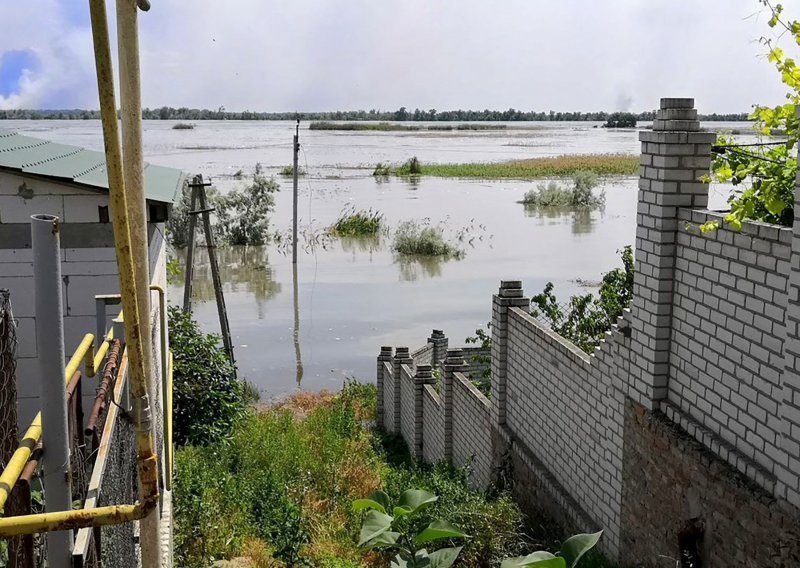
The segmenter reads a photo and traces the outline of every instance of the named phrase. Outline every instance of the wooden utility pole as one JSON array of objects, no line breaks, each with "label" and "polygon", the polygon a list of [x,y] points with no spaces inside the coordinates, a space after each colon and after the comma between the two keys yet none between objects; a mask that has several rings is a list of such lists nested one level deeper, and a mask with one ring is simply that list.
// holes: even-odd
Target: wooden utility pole
[{"label": "wooden utility pole", "polygon": [[297,265],[298,228],[298,163],[299,141],[299,128],[300,120],[298,117],[296,127],[296,132],[293,141],[293,258],[293,264]]},{"label": "wooden utility pole", "polygon": [[[202,175],[196,175],[189,186],[192,191],[190,217],[189,242],[187,252],[187,258],[186,277],[184,295],[184,311],[191,311],[191,301],[193,266],[193,255],[196,223],[195,219],[197,215],[202,215],[203,226],[211,271],[220,324],[223,346],[231,361],[235,364],[232,340],[216,253],[215,243],[210,220],[210,214],[215,208],[209,207],[205,188],[212,185],[210,182],[203,182]],[[199,201],[200,209],[194,210]]]}]

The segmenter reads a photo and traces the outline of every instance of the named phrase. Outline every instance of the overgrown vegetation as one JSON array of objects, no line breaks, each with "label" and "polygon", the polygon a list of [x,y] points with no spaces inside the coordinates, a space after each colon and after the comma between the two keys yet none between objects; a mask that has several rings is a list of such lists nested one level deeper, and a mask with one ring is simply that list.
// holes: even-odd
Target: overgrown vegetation
[{"label": "overgrown vegetation", "polygon": [[275,200],[274,195],[280,188],[279,184],[272,178],[265,175],[260,164],[255,164],[250,183],[244,187],[235,189],[227,194],[217,196],[214,202],[216,219],[215,230],[220,239],[226,244],[235,245],[263,245],[269,240],[269,214],[273,211]]},{"label": "overgrown vegetation", "polygon": [[172,127],[173,130],[191,130],[195,128],[194,124],[180,122],[175,124]]},{"label": "overgrown vegetation", "polygon": [[346,209],[340,214],[338,220],[328,229],[332,235],[340,237],[357,237],[374,236],[378,234],[383,226],[384,218],[381,213],[372,209],[357,210],[353,206]]},{"label": "overgrown vegetation", "polygon": [[496,178],[528,179],[566,177],[581,171],[589,171],[600,176],[625,175],[635,175],[639,169],[639,157],[620,154],[577,154],[493,163],[425,164],[421,165],[421,174],[441,177]]},{"label": "overgrown vegetation", "polygon": [[[730,137],[720,137],[717,142],[717,150],[711,167],[714,179],[720,182],[733,184],[735,190],[729,200],[731,210],[724,220],[735,229],[740,229],[744,220],[749,219],[790,226],[794,218],[794,198],[797,169],[796,147],[800,130],[795,110],[800,100],[800,68],[797,64],[797,54],[789,55],[770,38],[761,38],[768,51],[768,61],[774,65],[788,91],[786,95],[787,102],[773,107],[757,105],[749,118],[756,120],[756,128],[764,135],[780,135],[786,137],[784,142],[769,141],[763,145],[739,145]],[[768,0],[760,0],[771,12],[769,26],[792,38],[794,51],[800,44],[800,21],[783,19],[783,6],[779,4],[774,5]],[[721,223],[714,221],[700,227],[705,231],[717,229]],[[712,180],[707,176],[706,181]]]},{"label": "overgrown vegetation", "polygon": [[524,534],[522,514],[505,493],[488,496],[468,489],[465,470],[455,470],[443,465],[431,466],[414,463],[402,442],[364,429],[363,422],[374,420],[376,387],[349,382],[339,395],[299,393],[279,406],[248,415],[234,426],[226,441],[206,446],[186,446],[176,453],[178,477],[174,495],[176,519],[175,546],[176,564],[186,568],[205,568],[215,560],[245,556],[257,566],[387,567],[391,555],[376,551],[366,552],[359,548],[357,540],[362,513],[352,511],[351,502],[380,489],[395,503],[409,487],[434,493],[440,498],[426,509],[432,518],[445,519],[468,534],[459,557],[462,566],[492,566],[505,557],[522,554],[534,545]]},{"label": "overgrown vegetation", "polygon": [[481,350],[470,356],[473,364],[481,366],[483,370],[479,376],[472,376],[471,379],[473,383],[487,398],[491,396],[491,322],[488,322],[485,329],[479,327],[475,331],[475,335],[464,338],[467,345],[476,345]]},{"label": "overgrown vegetation", "polygon": [[312,122],[309,126],[310,130],[354,131],[419,131],[422,127],[388,123],[388,122],[373,123],[355,122],[338,123],[337,122]]},{"label": "overgrown vegetation", "polygon": [[561,305],[554,294],[552,282],[548,282],[543,292],[532,298],[532,314],[544,320],[556,333],[569,340],[582,350],[591,354],[624,311],[630,304],[633,294],[634,260],[631,246],[626,246],[620,253],[623,267],[612,270],[603,276],[598,295],[589,294],[572,296],[567,305]]},{"label": "overgrown vegetation", "polygon": [[421,224],[416,220],[401,222],[395,232],[392,247],[394,251],[402,255],[433,256],[448,258],[461,258],[464,252],[448,242],[445,238],[443,229],[440,227]]},{"label": "overgrown vegetation", "polygon": [[249,398],[253,396],[251,386],[246,390],[244,384],[237,380],[234,366],[225,352],[219,347],[219,337],[202,333],[190,314],[184,312],[176,306],[171,306],[168,313],[170,342],[174,353],[173,393],[174,411],[174,441],[179,446],[190,444],[200,445],[217,443],[225,439],[242,418]]},{"label": "overgrown vegetation", "polygon": [[605,192],[595,195],[592,190],[599,184],[599,177],[592,171],[578,171],[572,175],[572,187],[568,187],[558,182],[552,181],[546,184],[542,183],[538,184],[536,189],[525,193],[522,204],[539,207],[599,207],[605,204]]},{"label": "overgrown vegetation", "polygon": [[407,175],[418,175],[422,173],[422,166],[419,160],[414,156],[405,162],[399,167],[395,170],[394,174],[402,176]]},{"label": "overgrown vegetation", "polygon": [[[263,172],[261,164],[257,163],[254,168],[248,185],[235,189],[224,195],[220,194],[212,187],[207,189],[207,199],[210,206],[214,208],[212,228],[220,244],[237,245],[262,245],[268,242],[270,235],[269,216],[274,207],[274,193],[280,190],[279,184],[271,177],[267,177]],[[188,245],[191,202],[191,189],[185,184],[178,200],[174,205],[167,224],[167,236],[170,244],[180,249]],[[233,177],[240,180],[242,173],[240,169]],[[197,218],[196,229],[201,226],[201,219]],[[195,208],[200,207],[199,199]]]}]

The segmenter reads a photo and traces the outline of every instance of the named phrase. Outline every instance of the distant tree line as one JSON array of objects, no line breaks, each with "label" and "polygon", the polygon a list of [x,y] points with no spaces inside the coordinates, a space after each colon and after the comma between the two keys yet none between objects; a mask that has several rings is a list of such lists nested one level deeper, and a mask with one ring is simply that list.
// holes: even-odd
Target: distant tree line
[{"label": "distant tree line", "polygon": [[[597,121],[604,122],[617,113],[597,112],[524,111],[511,108],[507,110],[452,110],[444,111],[401,108],[395,111],[369,110],[322,112],[256,112],[247,110],[239,112],[226,111],[222,106],[216,110],[187,108],[161,107],[143,110],[143,118],[151,120],[180,120],[184,121],[215,120],[293,120],[298,118],[305,121],[479,121]],[[0,111],[0,119],[59,119],[80,120],[100,118],[99,110],[69,109],[51,110],[10,109]],[[743,121],[748,119],[748,113],[736,113],[720,114],[699,115],[701,120],[714,121]],[[627,113],[639,121],[652,121],[655,116],[655,110],[638,113]]]}]

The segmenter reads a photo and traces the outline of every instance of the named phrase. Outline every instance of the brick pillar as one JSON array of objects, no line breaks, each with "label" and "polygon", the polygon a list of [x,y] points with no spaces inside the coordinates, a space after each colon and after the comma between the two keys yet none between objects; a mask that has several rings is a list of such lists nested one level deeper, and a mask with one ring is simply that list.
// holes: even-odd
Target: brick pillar
[{"label": "brick pillar", "polygon": [[392,360],[393,364],[394,388],[394,422],[392,432],[397,434],[401,434],[401,365],[409,365],[413,363],[408,347],[397,347],[395,354]]},{"label": "brick pillar", "polygon": [[[781,441],[781,448],[784,452],[783,461],[775,468],[778,481],[776,492],[779,496],[783,496],[794,505],[800,506],[800,176],[797,177],[795,195],[793,233],[788,296],[789,300],[786,313],[785,371],[782,377],[783,389],[783,400],[780,410],[783,435]],[[797,115],[800,117],[800,108]]]},{"label": "brick pillar", "polygon": [[461,349],[448,349],[446,358],[443,365],[443,376],[442,401],[444,409],[444,457],[448,464],[453,465],[453,419],[454,403],[453,392],[454,374],[459,372],[464,373],[468,372],[469,368],[465,360]]},{"label": "brick pillar", "polygon": [[498,293],[493,296],[491,329],[491,386],[493,417],[495,425],[503,425],[506,421],[507,352],[508,344],[508,310],[513,307],[519,307],[527,310],[530,306],[530,300],[524,296],[521,281],[501,281]]},{"label": "brick pillar", "polygon": [[433,383],[432,368],[430,365],[417,365],[414,381],[414,443],[411,449],[413,457],[418,460],[423,460],[423,423],[424,419],[423,410],[423,395],[424,385]]},{"label": "brick pillar", "polygon": [[377,399],[376,422],[379,428],[386,428],[384,422],[385,418],[384,403],[385,405],[384,388],[384,383],[383,370],[385,362],[391,362],[393,349],[389,346],[382,346],[380,354],[377,358],[377,372],[376,376],[377,394]]},{"label": "brick pillar", "polygon": [[633,353],[628,393],[633,399],[650,409],[667,396],[668,384],[674,270],[679,208],[706,208],[708,203],[708,185],[698,180],[709,172],[711,147],[716,138],[715,133],[701,132],[693,99],[663,98],[652,130],[639,133],[642,147],[637,217],[636,248],[636,269],[632,307],[632,345]]},{"label": "brick pillar", "polygon": [[428,342],[433,344],[433,348],[432,367],[435,369],[439,367],[443,362],[446,356],[448,347],[448,340],[442,330],[433,329],[430,339],[428,337]]}]

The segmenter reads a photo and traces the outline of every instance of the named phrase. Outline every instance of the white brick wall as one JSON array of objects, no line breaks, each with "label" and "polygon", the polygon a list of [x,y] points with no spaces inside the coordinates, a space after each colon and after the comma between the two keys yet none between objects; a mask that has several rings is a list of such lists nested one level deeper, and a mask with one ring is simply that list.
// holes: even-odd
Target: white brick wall
[{"label": "white brick wall", "polygon": [[415,424],[414,405],[414,399],[415,395],[414,388],[414,374],[411,368],[407,365],[401,365],[400,382],[400,386],[401,398],[400,402],[401,424],[400,433],[408,446],[413,449],[414,445]]},{"label": "white brick wall", "polygon": [[444,459],[444,412],[439,395],[431,385],[425,385],[423,392],[423,458],[426,463],[435,463]]},{"label": "white brick wall", "polygon": [[395,380],[393,376],[393,365],[389,362],[385,362],[383,368],[383,386],[384,408],[384,422],[383,426],[385,430],[393,434],[394,430],[396,405],[395,402]]},{"label": "white brick wall", "polygon": [[486,489],[491,481],[492,463],[491,418],[491,406],[488,400],[462,373],[455,373],[453,383],[453,466],[470,466],[469,482],[475,488]]}]

